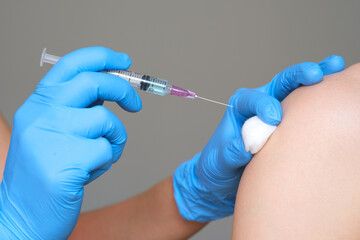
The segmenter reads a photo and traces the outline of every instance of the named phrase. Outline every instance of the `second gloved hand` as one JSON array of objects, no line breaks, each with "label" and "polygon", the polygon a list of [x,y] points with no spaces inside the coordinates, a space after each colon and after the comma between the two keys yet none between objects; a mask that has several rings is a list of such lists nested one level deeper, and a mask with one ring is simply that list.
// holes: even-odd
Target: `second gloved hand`
[{"label": "second gloved hand", "polygon": [[140,97],[127,81],[115,76],[99,72],[103,70],[126,69],[131,65],[130,59],[126,54],[120,53],[101,47],[93,47],[78,50],[63,57],[48,73],[39,84],[34,92],[19,109],[14,118],[14,126],[3,178],[0,187],[0,239],[67,239],[72,231],[79,216],[84,192],[84,186],[108,170],[121,156],[127,137],[125,129],[120,121],[114,114],[104,107],[99,105],[91,107],[94,103],[105,100],[117,102],[123,109],[132,112],[139,111],[142,107]]},{"label": "second gloved hand", "polygon": [[192,159],[179,166],[174,175],[173,180],[175,200],[176,200],[180,213],[185,219],[199,221],[210,221],[222,218],[233,214],[236,194],[239,182],[245,165],[251,160],[252,156],[245,148],[241,134],[241,130],[244,123],[248,118],[256,115],[264,122],[271,125],[277,125],[281,122],[282,116],[281,101],[296,88],[302,85],[311,85],[319,82],[323,79],[323,75],[337,72],[344,69],[344,62],[342,58],[338,56],[332,56],[325,59],[318,64],[309,62],[298,64],[288,68],[276,75],[270,83],[257,89],[240,89],[231,97],[229,104],[234,108],[228,107],[222,120],[211,138],[203,150]]}]

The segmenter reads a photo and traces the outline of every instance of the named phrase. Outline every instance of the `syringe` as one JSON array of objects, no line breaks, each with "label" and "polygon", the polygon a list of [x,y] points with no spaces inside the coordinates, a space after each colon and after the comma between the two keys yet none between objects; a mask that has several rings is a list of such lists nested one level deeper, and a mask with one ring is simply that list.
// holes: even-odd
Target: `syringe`
[{"label": "syringe", "polygon": [[[128,81],[133,87],[144,91],[163,96],[167,94],[178,96],[184,98],[194,99],[197,98],[226,106],[233,107],[233,106],[198,96],[193,92],[187,89],[185,89],[169,84],[167,80],[159,78],[124,70],[110,70],[103,72],[110,74],[120,77]],[[44,48],[41,57],[40,62],[40,66],[43,66],[43,63],[55,64],[61,57],[49,54],[46,52],[46,48]]]}]

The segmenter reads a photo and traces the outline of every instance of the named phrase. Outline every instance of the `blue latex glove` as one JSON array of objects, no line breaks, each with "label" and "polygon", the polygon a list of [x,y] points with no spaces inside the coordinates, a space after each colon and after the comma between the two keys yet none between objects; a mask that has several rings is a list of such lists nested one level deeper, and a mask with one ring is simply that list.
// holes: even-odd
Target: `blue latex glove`
[{"label": "blue latex glove", "polygon": [[126,69],[130,66],[131,60],[126,54],[118,53],[104,47],[92,47],[75,51],[63,57],[47,74],[39,84],[36,89],[15,114],[13,131],[4,174],[0,187],[0,239],[67,239],[74,228],[80,212],[84,191],[84,186],[111,168],[112,164],[120,158],[127,138],[125,128],[117,117],[103,106],[99,105],[90,107],[94,102],[106,100],[117,102],[121,108],[131,112],[139,111],[142,107],[140,97],[127,81],[115,76],[99,72],[103,70]]},{"label": "blue latex glove", "polygon": [[173,178],[174,192],[175,197],[180,213],[185,219],[199,221],[209,221],[218,219],[233,214],[236,194],[239,182],[245,165],[251,160],[252,156],[249,152],[246,152],[241,134],[241,130],[244,123],[248,118],[256,115],[264,122],[271,125],[278,125],[282,118],[282,112],[280,101],[282,100],[296,88],[302,85],[311,85],[319,82],[323,79],[323,75],[337,72],[344,69],[344,60],[338,56],[332,56],[325,59],[318,64],[308,62],[292,66],[277,74],[273,80],[268,84],[256,89],[240,89],[231,97],[229,104],[234,106],[234,108],[228,107],[222,120],[210,140],[201,153],[197,154],[194,158],[180,165],[176,171]]}]

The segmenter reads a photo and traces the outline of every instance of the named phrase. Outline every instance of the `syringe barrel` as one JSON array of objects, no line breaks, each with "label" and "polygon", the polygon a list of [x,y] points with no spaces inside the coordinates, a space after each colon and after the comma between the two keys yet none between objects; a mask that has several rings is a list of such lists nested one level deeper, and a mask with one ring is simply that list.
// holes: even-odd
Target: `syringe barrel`
[{"label": "syringe barrel", "polygon": [[[170,93],[171,89],[171,85],[169,85],[168,81],[160,78],[153,77],[148,75],[140,74],[134,72],[122,70],[111,70],[107,71],[103,71],[103,72],[117,76],[122,78],[128,81],[130,85],[141,90],[162,96]],[[61,57],[49,54],[46,51],[45,47],[41,56],[40,62],[40,66],[43,66],[43,63],[55,64]]]},{"label": "syringe barrel", "polygon": [[163,79],[154,77],[147,75],[139,74],[134,72],[122,70],[112,70],[103,72],[114,75],[122,78],[126,80],[130,83],[130,85],[141,90],[159,95],[165,95],[169,93],[171,89],[171,85],[169,85],[168,81]]}]

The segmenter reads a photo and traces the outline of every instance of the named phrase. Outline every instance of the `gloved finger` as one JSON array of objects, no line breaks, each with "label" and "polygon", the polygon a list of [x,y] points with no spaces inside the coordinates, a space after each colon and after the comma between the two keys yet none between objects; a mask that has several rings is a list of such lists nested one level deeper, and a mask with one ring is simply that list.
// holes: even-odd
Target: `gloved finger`
[{"label": "gloved finger", "polygon": [[103,137],[100,137],[96,139],[91,139],[87,140],[90,141],[95,142],[94,147],[95,151],[90,151],[88,148],[88,152],[93,154],[92,156],[88,158],[84,157],[80,158],[85,160],[81,163],[81,167],[85,169],[89,172],[89,177],[85,183],[86,184],[87,184],[95,179],[105,172],[109,169],[110,169],[113,163],[114,156],[113,155],[113,150],[112,146],[107,139]]},{"label": "gloved finger", "polygon": [[90,108],[98,105],[103,105],[104,101],[105,100],[98,100],[88,106],[86,106]]},{"label": "gloved finger", "polygon": [[[282,116],[282,109],[279,101],[273,97],[261,92],[251,89],[247,89],[243,88],[238,90],[231,98],[229,102],[230,105],[234,106],[234,108],[227,108],[231,111],[235,111],[235,113],[240,114],[239,120],[244,122],[248,118],[256,115],[264,122],[271,125],[277,125],[281,122]],[[243,118],[240,117],[243,116]]]},{"label": "gloved finger", "polygon": [[235,171],[239,168],[244,166],[250,161],[252,157],[251,153],[246,151],[242,137],[240,137],[227,142],[222,148],[220,154],[222,154],[221,158],[218,159],[223,159],[225,160],[218,164],[222,165],[218,168],[222,170],[222,175],[227,175],[227,171],[229,176],[233,175]]},{"label": "gloved finger", "polygon": [[99,100],[115,101],[124,109],[131,112],[136,112],[142,109],[142,102],[136,90],[125,80],[119,77],[109,74],[97,72],[84,72],[75,76],[73,80],[65,83],[60,87],[57,87],[56,100],[67,106],[79,108],[87,107],[88,106]]},{"label": "gloved finger", "polygon": [[74,153],[73,159],[78,159],[70,163],[66,163],[68,167],[83,169],[85,174],[83,176],[79,176],[84,184],[92,181],[92,173],[98,170],[106,170],[101,172],[103,173],[108,169],[104,166],[111,166],[113,161],[113,150],[111,145],[109,141],[103,137],[94,139],[80,138],[78,144],[75,144],[74,147],[77,151],[73,151]]},{"label": "gloved finger", "polygon": [[306,62],[294,65],[284,70],[275,76],[271,82],[262,87],[258,88],[258,89],[272,96],[281,101],[293,91],[297,88],[302,85],[311,85],[320,82],[323,78],[323,74],[322,70],[318,64],[310,62]]},{"label": "gloved finger", "polygon": [[90,47],[77,50],[66,55],[59,60],[55,65],[46,75],[41,82],[41,84],[59,82],[63,82],[68,81],[81,72],[93,72],[107,70],[121,70],[129,68],[131,64],[131,61],[128,55],[124,53],[119,53],[107,48],[103,47]]},{"label": "gloved finger", "polygon": [[85,186],[86,185],[93,181],[103,174],[109,170],[110,170],[112,165],[109,166],[111,167],[105,168],[100,168],[95,170],[91,172],[90,173],[89,179],[85,182]]},{"label": "gloved finger", "polygon": [[[112,159],[111,163],[115,163],[119,159],[121,155],[127,139],[127,134],[125,128],[119,119],[110,111],[106,108],[102,106],[94,106],[96,107],[81,109],[72,109],[71,113],[72,117],[67,119],[69,120],[66,123],[62,124],[63,128],[62,130],[68,131],[76,135],[90,139],[97,139],[102,138],[107,140],[111,147]],[[92,171],[104,166],[108,167],[108,163],[105,158],[104,161],[88,163],[88,169]]]},{"label": "gloved finger", "polygon": [[320,66],[325,76],[326,75],[327,75],[335,73],[341,71],[345,69],[345,63],[344,59],[340,56],[334,55],[332,55],[319,62],[319,66]]},{"label": "gloved finger", "polygon": [[326,58],[319,63],[319,64],[308,62],[297,64],[288,68],[277,74],[271,82],[262,87],[257,89],[260,90],[273,96],[281,101],[293,91],[297,88],[302,85],[312,85],[317,83],[322,80],[324,75],[334,73],[342,70],[346,67],[344,61],[342,57],[333,55]]}]

